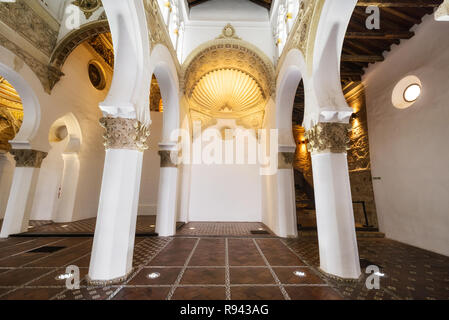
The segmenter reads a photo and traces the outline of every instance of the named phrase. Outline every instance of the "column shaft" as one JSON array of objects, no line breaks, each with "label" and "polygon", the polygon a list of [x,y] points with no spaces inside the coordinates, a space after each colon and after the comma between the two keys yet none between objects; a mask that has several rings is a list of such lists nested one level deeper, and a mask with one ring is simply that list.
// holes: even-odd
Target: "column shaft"
[{"label": "column shaft", "polygon": [[0,238],[5,238],[10,235],[27,231],[31,209],[41,164],[47,153],[29,149],[21,149],[19,150],[11,150],[12,155],[13,154],[16,161],[16,167],[14,170],[13,178],[4,219],[1,232],[0,233]]},{"label": "column shaft", "polygon": [[161,157],[160,177],[159,182],[158,205],[157,210],[156,231],[159,236],[171,236],[176,233],[177,207],[177,194],[178,170],[177,166],[170,157],[170,150],[161,150],[159,153]]},{"label": "column shaft", "polygon": [[295,152],[280,152],[278,156],[277,188],[278,192],[278,236],[283,237],[297,237],[298,233],[297,232],[296,205],[294,179],[293,164]]},{"label": "column shaft", "polygon": [[97,219],[88,276],[91,282],[103,282],[120,280],[128,275],[132,267],[132,263],[138,204],[138,198],[140,186],[143,153],[137,150],[115,149],[108,149],[106,153]]},{"label": "column shaft", "polygon": [[319,123],[306,133],[306,137],[309,141],[308,148],[312,155],[312,164],[316,210],[320,258],[320,268],[325,272],[341,278],[356,279],[361,275],[355,227],[346,150],[349,139],[348,134],[349,124],[341,123]]}]

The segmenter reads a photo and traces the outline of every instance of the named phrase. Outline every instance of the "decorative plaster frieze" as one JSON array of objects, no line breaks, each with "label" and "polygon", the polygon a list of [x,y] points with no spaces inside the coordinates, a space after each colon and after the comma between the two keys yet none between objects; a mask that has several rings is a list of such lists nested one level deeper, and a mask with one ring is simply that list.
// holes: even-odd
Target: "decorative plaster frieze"
[{"label": "decorative plaster frieze", "polygon": [[160,167],[162,168],[171,167],[177,167],[176,160],[177,159],[172,159],[172,155],[171,155],[173,151],[169,150],[161,150],[157,153],[159,153],[161,159],[160,163]]},{"label": "decorative plaster frieze", "polygon": [[292,169],[295,158],[295,153],[293,152],[279,152],[278,155],[278,169]]},{"label": "decorative plaster frieze", "polygon": [[312,64],[313,50],[315,39],[322,8],[324,4],[324,0],[305,0],[301,2],[299,11],[294,23],[291,31],[288,36],[285,46],[277,64],[278,68],[276,74],[280,71],[280,67],[285,57],[291,49],[297,48],[302,52],[308,66]]},{"label": "decorative plaster frieze", "polygon": [[344,123],[317,123],[313,128],[309,130],[305,133],[305,137],[308,141],[307,149],[313,154],[329,152],[334,153],[346,153],[348,149],[349,143],[349,132],[352,125]]},{"label": "decorative plaster frieze", "polygon": [[40,168],[43,160],[47,155],[47,152],[29,149],[13,149],[9,151],[13,155],[16,162],[16,167]]},{"label": "decorative plaster frieze", "polygon": [[72,4],[78,7],[84,14],[86,19],[89,19],[95,11],[97,11],[102,5],[102,4],[101,0],[77,0],[72,2]]},{"label": "decorative plaster frieze", "polygon": [[58,32],[44,19],[34,11],[32,9],[25,0],[18,0],[14,2],[0,2],[0,20],[20,35],[32,43],[34,47],[35,47],[41,51],[49,57],[51,54],[57,42]]},{"label": "decorative plaster frieze", "polygon": [[127,149],[143,151],[148,149],[147,140],[150,134],[150,130],[139,121],[135,119],[105,117],[104,117],[99,120],[100,124],[106,131],[103,137],[105,141],[104,145],[106,149]]},{"label": "decorative plaster frieze", "polygon": [[53,87],[63,74],[59,69],[41,62],[36,59],[14,43],[2,35],[0,33],[0,46],[4,47],[12,52],[30,67],[42,83],[44,90],[48,93],[50,93]]},{"label": "decorative plaster frieze", "polygon": [[178,75],[180,75],[181,71],[181,67],[177,56],[176,51],[170,39],[170,35],[169,34],[161,13],[159,9],[159,5],[157,0],[144,0],[144,7],[146,12],[146,16],[149,34],[150,44],[151,46],[150,51],[158,44],[163,45],[168,48],[177,69]]}]

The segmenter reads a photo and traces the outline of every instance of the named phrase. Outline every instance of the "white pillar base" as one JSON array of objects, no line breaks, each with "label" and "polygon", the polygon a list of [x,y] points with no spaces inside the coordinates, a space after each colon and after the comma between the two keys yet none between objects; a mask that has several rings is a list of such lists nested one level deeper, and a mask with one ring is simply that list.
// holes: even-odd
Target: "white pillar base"
[{"label": "white pillar base", "polygon": [[143,153],[137,150],[119,149],[107,149],[106,153],[96,226],[88,277],[93,282],[107,282],[116,279],[122,279],[128,275],[132,268],[132,264],[138,204],[142,165]]},{"label": "white pillar base", "polygon": [[0,234],[0,238],[6,238],[10,235],[24,232],[28,230],[28,226],[32,203],[34,196],[37,181],[40,168],[28,167],[16,167],[14,171],[13,179],[11,187],[4,219]]},{"label": "white pillar base", "polygon": [[316,208],[317,223],[320,257],[320,268],[325,272],[342,278],[353,279],[357,279],[361,274],[358,250],[355,229],[352,201],[346,153],[332,153],[329,152],[312,154],[312,162]]}]

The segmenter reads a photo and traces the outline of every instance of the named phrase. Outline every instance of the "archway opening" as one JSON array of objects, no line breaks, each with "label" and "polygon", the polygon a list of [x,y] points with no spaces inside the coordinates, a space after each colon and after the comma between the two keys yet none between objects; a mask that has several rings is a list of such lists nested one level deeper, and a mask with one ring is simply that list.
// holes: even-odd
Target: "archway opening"
[{"label": "archway opening", "polygon": [[16,135],[19,131],[23,121],[23,114],[24,116],[22,101],[21,97],[12,84],[7,81],[7,79],[0,75],[0,230],[7,205],[14,169],[14,161],[12,156],[8,153],[11,148],[9,141],[13,140]]}]

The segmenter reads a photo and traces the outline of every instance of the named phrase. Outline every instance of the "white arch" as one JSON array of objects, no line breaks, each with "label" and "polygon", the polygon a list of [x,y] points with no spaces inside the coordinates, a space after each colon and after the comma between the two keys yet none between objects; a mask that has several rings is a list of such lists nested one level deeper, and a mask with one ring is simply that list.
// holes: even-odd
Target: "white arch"
[{"label": "white arch", "polygon": [[110,89],[107,98],[99,105],[105,116],[121,117],[126,118],[135,118],[147,126],[151,124],[148,106],[148,95],[151,78],[148,78],[149,70],[150,47],[148,34],[149,34],[143,1],[133,0],[126,1],[103,1],[103,5],[107,14],[113,42],[114,54],[114,73]]},{"label": "white arch", "polygon": [[173,59],[169,51],[164,45],[157,44],[152,51],[150,59],[150,79],[154,72],[154,74],[158,82],[164,107],[162,140],[161,143],[169,143],[171,131],[179,128],[179,81],[175,64],[174,64]]},{"label": "white arch", "polygon": [[[4,47],[0,46],[0,74],[9,81],[16,90],[21,98],[24,111],[24,115],[23,122],[19,131],[16,135],[14,139],[10,142],[14,149],[32,149],[32,139],[35,137],[39,127],[41,116],[41,110],[39,101],[34,91],[25,80],[22,75],[15,71],[13,65],[18,62],[18,57]],[[24,64],[22,68],[30,68]],[[30,70],[27,70],[32,74],[34,73]],[[21,60],[20,63],[24,63]]]},{"label": "white arch", "polygon": [[290,147],[295,148],[296,146],[292,131],[292,121],[293,105],[297,88],[302,78],[305,84],[306,80],[306,65],[305,60],[301,52],[297,49],[293,49],[289,51],[279,72],[276,91],[276,127],[279,131],[279,147]]},{"label": "white arch", "polygon": [[[49,130],[49,140],[52,147],[49,151],[48,155],[44,160],[41,167],[31,214],[31,218],[37,220],[52,220],[56,222],[69,222],[73,220],[73,213],[78,183],[80,164],[78,154],[81,147],[82,140],[81,129],[77,120],[73,113],[70,112],[54,121]],[[57,132],[61,127],[65,127],[67,131],[66,136],[62,138],[58,136]]]}]

